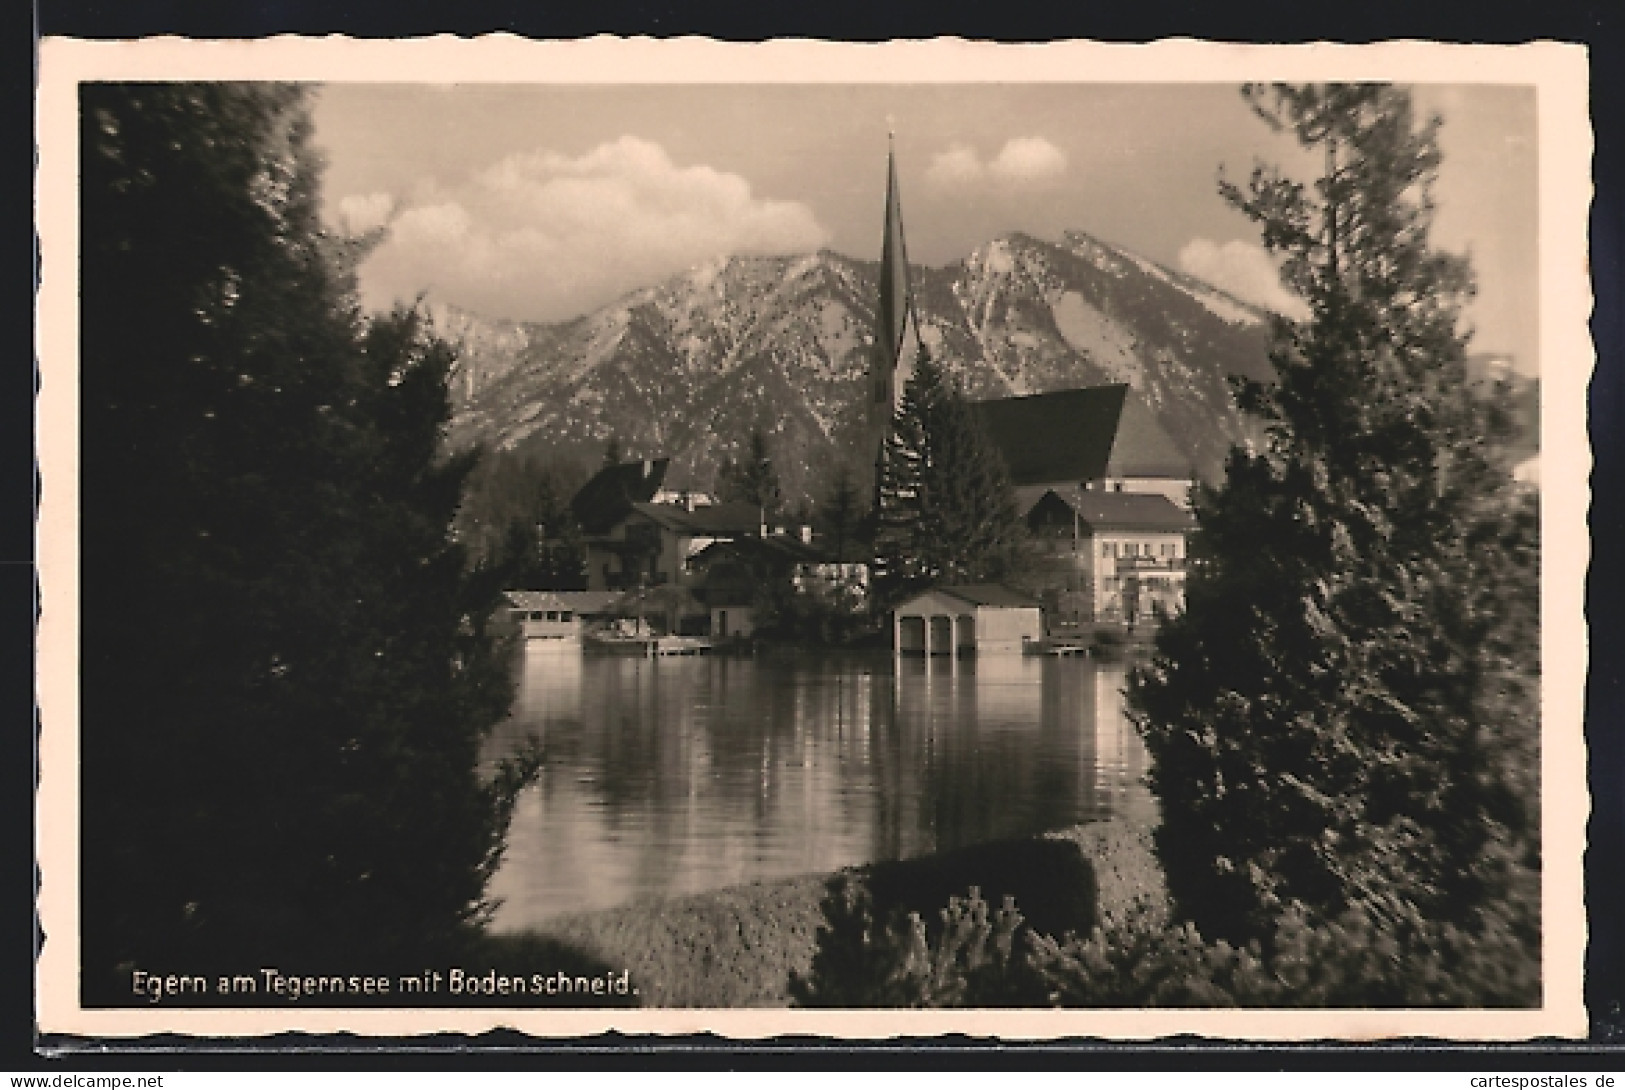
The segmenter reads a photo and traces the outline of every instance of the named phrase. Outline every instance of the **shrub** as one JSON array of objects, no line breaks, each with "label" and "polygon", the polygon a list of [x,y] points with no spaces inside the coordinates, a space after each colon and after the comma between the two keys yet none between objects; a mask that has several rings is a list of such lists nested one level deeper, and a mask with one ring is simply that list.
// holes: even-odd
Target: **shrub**
[{"label": "shrub", "polygon": [[820,927],[818,945],[809,977],[792,979],[791,995],[797,1005],[808,1007],[907,1007],[911,1008],[1028,1006],[1043,1001],[1035,978],[1019,953],[1026,928],[1010,897],[999,911],[991,911],[974,886],[962,897],[953,897],[941,913],[939,927],[929,931],[918,913],[893,912],[877,919],[873,898],[861,881],[844,875],[834,886],[824,904],[826,924]]},{"label": "shrub", "polygon": [[1035,1006],[1134,1008],[1157,1007],[1503,1007],[1535,1005],[1541,1000],[1537,966],[1524,952],[1525,937],[1508,921],[1484,916],[1476,928],[1381,918],[1362,908],[1351,908],[1334,920],[1318,920],[1302,904],[1291,905],[1276,919],[1267,945],[1208,941],[1191,921],[1170,923],[1157,906],[1144,906],[1082,934],[1051,937],[1027,928],[1011,897],[994,913],[973,886],[964,897],[951,898],[936,929],[928,929],[917,913],[877,919],[868,890],[849,878],[831,892],[810,977],[792,983],[792,995],[800,1006],[917,1008]]}]

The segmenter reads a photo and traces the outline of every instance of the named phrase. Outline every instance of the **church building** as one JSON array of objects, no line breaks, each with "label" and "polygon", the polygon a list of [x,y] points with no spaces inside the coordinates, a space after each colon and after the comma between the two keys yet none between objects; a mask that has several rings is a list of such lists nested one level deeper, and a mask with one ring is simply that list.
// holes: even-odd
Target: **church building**
[{"label": "church building", "polygon": [[[1052,611],[1066,599],[1064,612],[1074,621],[1129,620],[1154,608],[1171,612],[1182,608],[1186,537],[1193,523],[1188,509],[1195,475],[1189,461],[1130,385],[1112,384],[973,402],[977,420],[1003,458],[1013,484],[1019,511],[1048,549],[1053,582],[1041,589]],[[884,509],[879,470],[903,391],[913,372],[922,341],[910,278],[894,151],[889,149],[886,202],[875,345],[870,374],[868,419],[876,477],[875,503]]]}]

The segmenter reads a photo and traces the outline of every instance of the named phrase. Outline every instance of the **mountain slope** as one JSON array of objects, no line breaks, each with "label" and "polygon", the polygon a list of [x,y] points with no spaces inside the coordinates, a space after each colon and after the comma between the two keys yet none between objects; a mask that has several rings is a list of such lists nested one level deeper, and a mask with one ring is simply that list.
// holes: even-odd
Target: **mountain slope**
[{"label": "mountain slope", "polygon": [[[877,300],[877,266],[826,251],[792,258],[721,258],[590,314],[558,325],[490,321],[447,307],[435,308],[436,324],[463,347],[450,442],[455,446],[478,444],[596,461],[611,434],[629,454],[672,457],[671,481],[704,488],[723,456],[737,456],[754,426],[765,431],[790,502],[818,495],[839,460],[865,469],[861,422]],[[1070,233],[1055,244],[1016,234],[995,240],[949,268],[913,270],[923,339],[976,400],[1121,381],[1130,384],[1204,477],[1215,477],[1230,444],[1250,437],[1228,394],[1227,375],[1267,376],[1267,315],[1223,293],[1080,233]]]}]

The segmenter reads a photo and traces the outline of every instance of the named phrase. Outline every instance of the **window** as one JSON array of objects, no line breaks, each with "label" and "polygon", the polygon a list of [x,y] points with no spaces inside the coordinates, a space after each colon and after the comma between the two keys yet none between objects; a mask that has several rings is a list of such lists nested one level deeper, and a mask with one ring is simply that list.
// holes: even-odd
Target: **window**
[{"label": "window", "polygon": [[1112,543],[1108,542],[1103,542],[1101,548],[1101,555],[1104,557],[1111,557],[1113,554],[1113,550]]},{"label": "window", "polygon": [[560,612],[559,619],[561,622],[570,623],[573,619],[573,611],[565,610]]},{"label": "window", "polygon": [[531,611],[529,615],[529,620],[536,621],[540,621],[544,619],[544,615],[542,611]]}]

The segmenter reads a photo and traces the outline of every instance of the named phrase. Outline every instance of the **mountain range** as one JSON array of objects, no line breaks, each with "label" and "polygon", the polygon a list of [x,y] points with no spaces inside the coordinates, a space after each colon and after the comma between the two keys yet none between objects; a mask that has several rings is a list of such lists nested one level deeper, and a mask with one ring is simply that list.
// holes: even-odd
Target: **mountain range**
[{"label": "mountain range", "polygon": [[[808,256],[719,258],[577,318],[553,324],[492,320],[446,305],[430,305],[438,331],[461,345],[449,442],[455,449],[475,445],[596,465],[612,435],[627,457],[670,457],[669,486],[708,489],[723,458],[740,456],[753,428],[762,428],[788,502],[819,497],[842,460],[862,475],[870,457],[861,428],[878,301],[878,265],[825,250]],[[1018,233],[1000,237],[946,268],[911,268],[922,339],[974,400],[1126,382],[1204,479],[1216,480],[1229,446],[1258,438],[1233,404],[1228,376],[1268,377],[1269,314],[1215,288],[1078,231],[1052,243]]]}]

